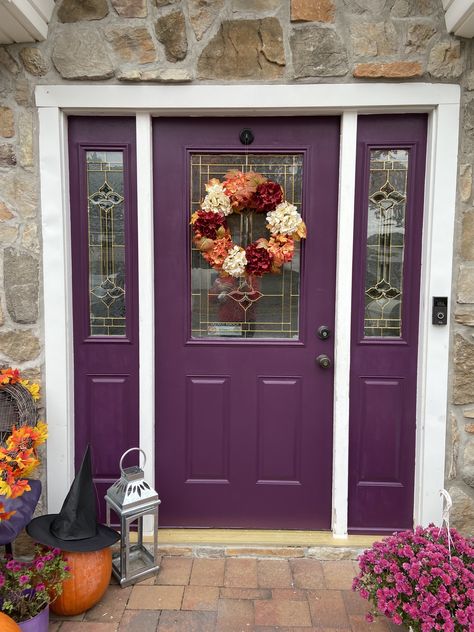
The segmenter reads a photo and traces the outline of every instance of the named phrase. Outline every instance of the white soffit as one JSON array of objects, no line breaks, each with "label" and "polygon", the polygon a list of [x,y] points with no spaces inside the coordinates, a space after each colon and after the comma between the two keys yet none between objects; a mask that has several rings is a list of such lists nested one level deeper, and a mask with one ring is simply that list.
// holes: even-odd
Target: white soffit
[{"label": "white soffit", "polygon": [[6,44],[41,41],[46,39],[48,31],[48,26],[54,7],[54,0],[0,0],[0,44]]},{"label": "white soffit", "polygon": [[446,12],[445,18],[448,32],[452,32],[457,36],[467,38],[472,38],[474,35],[474,0],[443,0],[443,5]]}]

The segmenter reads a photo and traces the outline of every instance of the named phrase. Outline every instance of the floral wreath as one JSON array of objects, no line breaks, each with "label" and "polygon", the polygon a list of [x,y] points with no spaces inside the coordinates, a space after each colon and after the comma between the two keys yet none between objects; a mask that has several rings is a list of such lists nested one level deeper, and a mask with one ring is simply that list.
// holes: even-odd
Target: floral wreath
[{"label": "floral wreath", "polygon": [[[261,276],[267,273],[279,273],[283,264],[293,260],[295,242],[306,237],[306,227],[296,207],[285,200],[283,188],[277,183],[256,172],[229,171],[222,183],[217,179],[211,179],[205,186],[207,193],[201,205],[201,209],[191,215],[191,223],[194,236],[193,241],[206,261],[223,276],[231,276],[236,278],[244,276]],[[235,212],[239,213],[245,210],[257,213],[266,213],[267,227],[270,233],[269,239],[259,238],[244,248],[233,242],[230,230],[225,217]]]}]

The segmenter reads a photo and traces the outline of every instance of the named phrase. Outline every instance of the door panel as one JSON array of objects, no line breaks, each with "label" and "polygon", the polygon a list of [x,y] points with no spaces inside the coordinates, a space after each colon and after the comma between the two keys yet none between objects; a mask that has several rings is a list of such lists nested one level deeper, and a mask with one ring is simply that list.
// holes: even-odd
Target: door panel
[{"label": "door panel", "polygon": [[354,262],[350,405],[349,518],[349,529],[353,532],[392,532],[398,529],[413,528],[413,518],[418,337],[420,292],[420,279],[427,121],[426,115],[360,116],[358,124],[357,174],[354,237]]},{"label": "door panel", "polygon": [[[315,359],[320,353],[333,354],[333,336],[323,341],[316,334],[322,323],[333,331],[334,309],[339,139],[339,120],[333,117],[304,119],[154,119],[156,361],[156,418],[157,488],[162,498],[161,525],[180,526],[330,529],[331,518],[333,372],[317,366]],[[267,274],[251,284],[222,289],[218,275],[191,245],[189,219],[205,195],[204,184],[214,176],[222,179],[229,167],[236,166],[245,171],[255,170],[282,184],[287,198],[299,205],[309,233],[298,254],[280,276]],[[231,228],[234,241],[243,244],[248,233],[253,240],[266,230],[263,218],[245,226],[237,215]],[[241,128],[250,126],[256,138],[247,149],[238,141]]]},{"label": "door panel", "polygon": [[75,461],[80,464],[87,444],[92,445],[93,477],[97,492],[100,520],[105,521],[105,505],[103,498],[107,489],[118,477],[120,455],[131,446],[138,445],[138,287],[137,262],[135,118],[113,117],[69,117],[69,139],[72,267],[73,291],[75,392]]}]

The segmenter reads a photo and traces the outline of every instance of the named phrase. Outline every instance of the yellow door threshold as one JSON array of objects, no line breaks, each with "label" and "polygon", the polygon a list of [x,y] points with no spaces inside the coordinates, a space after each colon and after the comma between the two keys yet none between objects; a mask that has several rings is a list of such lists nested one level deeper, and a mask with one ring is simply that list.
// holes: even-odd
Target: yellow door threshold
[{"label": "yellow door threshold", "polygon": [[[341,547],[362,548],[369,547],[381,536],[361,535],[350,535],[346,538],[335,538],[330,531],[263,530],[217,529],[169,529],[161,528],[159,532],[159,546],[212,546],[217,547],[238,546],[309,547]],[[152,538],[145,537],[148,543]]]}]

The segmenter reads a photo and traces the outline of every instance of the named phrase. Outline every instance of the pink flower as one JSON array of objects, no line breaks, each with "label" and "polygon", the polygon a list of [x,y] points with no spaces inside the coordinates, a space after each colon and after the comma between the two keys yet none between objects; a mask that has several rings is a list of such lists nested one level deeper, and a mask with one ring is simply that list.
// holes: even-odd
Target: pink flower
[{"label": "pink flower", "polygon": [[19,578],[19,584],[22,585],[23,585],[29,582],[29,576],[27,575],[21,575]]},{"label": "pink flower", "polygon": [[368,612],[369,613],[366,613],[365,617],[368,622],[371,623],[374,621],[374,615],[373,617],[372,613]]}]

